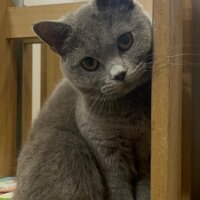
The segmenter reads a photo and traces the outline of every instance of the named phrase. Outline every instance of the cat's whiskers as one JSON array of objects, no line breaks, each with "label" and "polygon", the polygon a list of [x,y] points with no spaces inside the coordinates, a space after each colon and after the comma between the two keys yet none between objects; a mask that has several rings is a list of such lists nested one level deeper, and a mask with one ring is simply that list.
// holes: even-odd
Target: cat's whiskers
[{"label": "cat's whiskers", "polygon": [[162,65],[160,64],[155,63],[152,67],[147,67],[146,70],[147,68],[147,72],[148,70],[151,71],[153,70],[153,75],[156,76],[154,75],[159,75],[159,73],[160,73],[168,67],[174,67],[185,66],[189,66],[194,65],[192,66],[197,66],[199,65],[200,67],[200,62],[194,62],[186,61],[182,63],[170,62],[162,63]]},{"label": "cat's whiskers", "polygon": [[[73,111],[75,111],[76,103],[74,103],[69,113],[68,114],[67,119],[67,123],[65,124],[69,125],[69,121],[71,114],[72,116]],[[87,98],[87,99],[91,98],[94,93],[95,95],[96,90],[94,90],[90,92],[88,97]]]},{"label": "cat's whiskers", "polygon": [[68,114],[67,119],[67,123],[66,123],[68,127],[69,123],[69,120],[73,110],[75,110],[75,105],[74,103],[71,109]]},{"label": "cat's whiskers", "polygon": [[[92,104],[89,110],[89,115],[91,113],[93,108],[99,99],[98,95],[97,98],[96,97]],[[96,93],[96,90],[93,90],[90,94],[88,98],[85,100],[89,100],[94,99],[93,95]]]},{"label": "cat's whiskers", "polygon": [[92,110],[95,106],[95,105],[97,102],[99,98],[100,97],[96,98],[90,108],[89,113],[89,115],[92,111]]},{"label": "cat's whiskers", "polygon": [[164,67],[171,66],[178,66],[185,65],[183,66],[190,65],[199,65],[200,63],[196,62],[186,61],[186,60],[181,64],[176,64],[176,60],[177,62],[179,61],[174,58],[178,58],[177,59],[180,57],[181,58],[182,56],[184,60],[185,59],[189,56],[196,56],[200,57],[200,54],[185,53],[183,54],[176,54],[172,56],[162,57],[159,58],[159,57],[155,60],[151,62],[147,62],[147,64],[152,64],[152,66],[147,66],[147,69],[151,70],[152,69],[153,69],[155,73],[158,70],[160,70],[164,68]]},{"label": "cat's whiskers", "polygon": [[114,110],[113,99],[111,99],[110,102],[111,107],[111,111]]},{"label": "cat's whiskers", "polygon": [[106,101],[105,95],[103,93],[100,100],[100,106],[99,113],[98,114],[100,119],[101,112],[103,108]]},{"label": "cat's whiskers", "polygon": [[108,112],[111,113],[112,109],[112,99],[109,99],[108,102]]},{"label": "cat's whiskers", "polygon": [[[174,59],[180,57],[180,58],[183,57],[183,59],[189,58],[191,56],[200,57],[200,54],[195,54],[190,52],[180,53],[177,52],[176,54],[174,51],[174,55],[168,56],[163,55],[158,53],[155,54],[155,53],[148,54],[145,59],[147,60],[151,58],[152,58],[153,61],[149,61],[145,62],[148,64],[152,64],[155,65],[156,63],[169,62],[171,58],[172,60],[173,58],[173,62],[175,61]],[[176,48],[173,49],[172,47],[171,51],[172,51]],[[190,45],[185,45],[186,47]],[[195,45],[191,45],[189,46],[193,46]],[[156,59],[153,59],[154,58]]]},{"label": "cat's whiskers", "polygon": [[[185,49],[185,50],[185,51],[189,51],[189,53],[186,52],[182,54],[193,55],[200,55],[200,54],[195,54],[191,53],[191,48],[196,48],[197,50],[197,47],[200,53],[200,45],[192,44],[182,44],[184,45],[180,44],[182,45],[176,45],[176,47],[170,48],[169,51],[172,52],[173,52],[173,54],[177,55],[180,50],[181,49]],[[153,57],[154,57],[155,53],[153,52],[151,53],[149,53],[146,57],[146,58]],[[156,52],[156,56],[162,57],[164,56],[159,53],[161,52]],[[186,50],[188,47],[189,50]]]}]

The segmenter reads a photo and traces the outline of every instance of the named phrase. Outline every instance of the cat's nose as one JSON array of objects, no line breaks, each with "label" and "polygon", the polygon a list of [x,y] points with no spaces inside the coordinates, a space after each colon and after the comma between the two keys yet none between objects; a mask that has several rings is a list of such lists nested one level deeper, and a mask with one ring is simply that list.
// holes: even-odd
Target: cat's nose
[{"label": "cat's nose", "polygon": [[115,80],[120,81],[124,81],[126,76],[127,71],[122,71],[124,72],[120,72],[120,73],[115,75],[114,78]]},{"label": "cat's nose", "polygon": [[110,71],[110,75],[113,80],[120,81],[124,81],[126,76],[127,70],[128,69],[126,69],[121,65],[113,64]]}]

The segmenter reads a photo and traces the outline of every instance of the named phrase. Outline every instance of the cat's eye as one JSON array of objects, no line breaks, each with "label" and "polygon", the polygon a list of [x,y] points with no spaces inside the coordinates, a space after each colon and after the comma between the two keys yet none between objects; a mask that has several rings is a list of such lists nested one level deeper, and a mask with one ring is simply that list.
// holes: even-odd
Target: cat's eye
[{"label": "cat's eye", "polygon": [[88,71],[95,71],[99,66],[99,62],[95,59],[91,57],[87,57],[83,59],[80,64],[82,68],[83,68]]},{"label": "cat's eye", "polygon": [[118,40],[118,45],[117,43],[119,50],[123,51],[127,51],[132,46],[133,42],[133,37],[131,33],[129,32],[127,33],[125,33],[120,36]]}]

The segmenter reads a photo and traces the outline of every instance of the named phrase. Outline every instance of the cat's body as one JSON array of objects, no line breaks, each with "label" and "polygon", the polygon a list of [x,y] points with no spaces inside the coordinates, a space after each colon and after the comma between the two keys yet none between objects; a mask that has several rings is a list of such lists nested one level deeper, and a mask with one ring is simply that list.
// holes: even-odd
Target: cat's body
[{"label": "cat's body", "polygon": [[[97,108],[91,111],[91,101],[89,104],[90,106],[85,105],[84,99],[79,99],[79,104],[77,114],[77,122],[79,129],[88,142],[97,152],[96,157],[101,164],[103,171],[103,173],[107,179],[108,188],[118,188],[118,192],[114,199],[125,199],[126,195],[130,197],[133,195],[133,188],[130,188],[130,182],[136,181],[149,178],[150,164],[150,110],[150,84],[139,88],[127,97],[109,102],[101,102],[97,107]],[[125,191],[120,198],[120,194],[125,187]],[[119,188],[123,189],[120,192]]]},{"label": "cat's body", "polygon": [[[146,59],[151,49],[151,24],[149,19],[143,12],[140,6],[128,0],[122,1],[118,0],[106,1],[100,0],[82,8],[79,12],[65,19],[65,23],[70,24],[70,29],[65,24],[54,22],[43,22],[37,25],[35,30],[62,58],[63,71],[69,81],[65,80],[59,85],[52,96],[47,102],[33,126],[28,144],[23,148],[18,165],[18,185],[13,200],[115,200],[150,200],[149,176],[150,170],[150,120],[151,76]],[[131,31],[134,37],[136,48],[132,47]],[[126,17],[125,22],[121,24],[120,17]],[[122,33],[126,33],[124,38],[117,39]],[[96,32],[91,32],[91,28],[95,26]],[[115,39],[120,50],[116,50]],[[80,64],[76,64],[79,59],[83,59]],[[130,23],[134,19],[136,24]],[[55,40],[56,35],[60,38]],[[55,32],[51,35],[50,31]],[[141,32],[136,33],[139,29]]]}]

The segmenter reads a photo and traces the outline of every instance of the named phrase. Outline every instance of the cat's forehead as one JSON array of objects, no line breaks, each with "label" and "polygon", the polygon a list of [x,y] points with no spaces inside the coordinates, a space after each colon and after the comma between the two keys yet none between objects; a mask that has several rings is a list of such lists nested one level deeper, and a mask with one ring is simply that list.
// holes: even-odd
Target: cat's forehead
[{"label": "cat's forehead", "polygon": [[116,42],[118,37],[122,34],[129,31],[133,28],[132,16],[131,14],[122,16],[118,12],[118,16],[114,13],[103,14],[98,11],[94,6],[90,5],[90,6],[85,7],[78,11],[78,12],[71,16],[71,19],[69,19],[69,22],[80,41],[82,41],[82,44],[86,44],[88,45],[84,45],[91,50],[97,51],[98,49],[99,48],[104,49],[113,44]]},{"label": "cat's forehead", "polygon": [[116,36],[117,36],[128,30],[134,26],[132,19],[133,18],[132,13],[127,14],[117,13],[117,15],[113,12],[103,13],[99,12],[95,6],[93,5],[89,5],[84,7],[70,17],[69,20],[70,25],[72,26],[75,32],[86,39],[88,38],[92,39],[94,36],[94,39],[99,39],[103,42],[105,38],[107,43],[107,37],[112,37],[114,40]]},{"label": "cat's forehead", "polygon": [[[90,4],[82,8],[78,11],[65,18],[64,22],[72,27],[72,32],[76,39],[75,46],[72,53],[73,55],[73,59],[77,59],[77,57],[94,56],[99,58],[103,58],[107,57],[106,51],[110,55],[112,51],[115,55],[117,50],[116,46],[119,36],[126,32],[130,32],[130,30],[133,34],[136,28],[138,32],[138,25],[140,25],[142,28],[145,23],[145,19],[141,13],[141,8],[136,5],[134,9],[128,13],[122,13],[111,10],[105,13],[100,12],[94,5]],[[73,45],[74,43],[74,39],[71,43]]]}]

